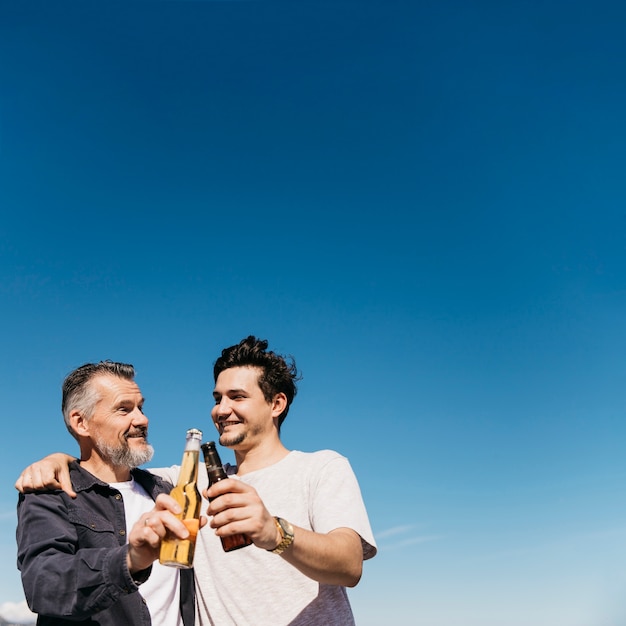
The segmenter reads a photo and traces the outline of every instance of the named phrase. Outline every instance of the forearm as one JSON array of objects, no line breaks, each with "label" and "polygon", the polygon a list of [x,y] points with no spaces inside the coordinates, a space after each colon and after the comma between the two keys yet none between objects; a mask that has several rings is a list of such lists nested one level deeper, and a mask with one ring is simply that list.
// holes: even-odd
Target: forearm
[{"label": "forearm", "polygon": [[325,534],[317,533],[294,526],[294,542],[278,558],[283,558],[305,575],[320,583],[353,587],[359,582],[362,571],[362,550],[360,536],[354,531],[347,528],[340,528]]}]

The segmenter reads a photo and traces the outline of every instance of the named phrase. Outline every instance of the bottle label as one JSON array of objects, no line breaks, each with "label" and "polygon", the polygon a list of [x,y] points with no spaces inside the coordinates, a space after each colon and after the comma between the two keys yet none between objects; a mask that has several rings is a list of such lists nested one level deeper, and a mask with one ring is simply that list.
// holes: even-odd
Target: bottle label
[{"label": "bottle label", "polygon": [[182,520],[182,521],[187,528],[190,534],[188,540],[195,541],[197,534],[199,530],[199,520],[191,518]]}]

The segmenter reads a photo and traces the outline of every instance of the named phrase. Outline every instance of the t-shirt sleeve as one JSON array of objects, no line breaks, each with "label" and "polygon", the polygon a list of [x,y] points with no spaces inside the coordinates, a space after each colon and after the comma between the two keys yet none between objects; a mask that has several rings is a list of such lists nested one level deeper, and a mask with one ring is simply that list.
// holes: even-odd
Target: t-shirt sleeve
[{"label": "t-shirt sleeve", "polygon": [[377,549],[357,479],[347,459],[340,455],[333,455],[320,469],[311,480],[310,493],[312,504],[310,508],[312,529],[316,532],[326,533],[337,528],[346,527],[352,529],[360,535],[362,543],[364,560],[371,558],[376,554]]},{"label": "t-shirt sleeve", "polygon": [[149,472],[167,481],[173,485],[177,485],[178,477],[180,470],[180,466],[176,465],[162,468],[148,468]]}]

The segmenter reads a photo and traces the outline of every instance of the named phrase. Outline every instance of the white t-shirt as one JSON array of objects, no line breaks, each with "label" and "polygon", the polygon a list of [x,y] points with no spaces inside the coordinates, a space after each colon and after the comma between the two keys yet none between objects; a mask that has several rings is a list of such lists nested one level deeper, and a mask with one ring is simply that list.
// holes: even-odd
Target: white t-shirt
[{"label": "white t-shirt", "polygon": [[[194,564],[196,583],[196,626],[349,626],[354,622],[345,587],[318,583],[300,572],[281,557],[253,545],[227,553],[223,551],[220,540],[207,525],[198,535]],[[376,546],[356,478],[347,459],[330,449],[311,453],[292,451],[278,463],[263,469],[242,475],[240,479],[254,487],[270,513],[284,518],[299,527],[323,534],[340,527],[352,528],[362,539],[364,560],[376,555]],[[175,484],[179,467],[150,470]],[[201,490],[207,487],[207,472],[199,471],[199,486]],[[227,466],[228,475],[233,475],[237,468]],[[206,512],[206,500],[202,512]]]},{"label": "white t-shirt", "polygon": [[[179,569],[161,565],[157,560],[153,564],[151,573],[147,581],[139,587],[139,592],[145,600],[151,616],[151,622],[153,626],[183,626],[183,621],[180,612],[180,598]],[[119,483],[109,483],[112,487],[118,489],[122,495],[124,504],[126,523],[126,534],[128,538],[131,528],[141,515],[152,510],[155,502],[140,484],[131,477],[130,481]]]}]

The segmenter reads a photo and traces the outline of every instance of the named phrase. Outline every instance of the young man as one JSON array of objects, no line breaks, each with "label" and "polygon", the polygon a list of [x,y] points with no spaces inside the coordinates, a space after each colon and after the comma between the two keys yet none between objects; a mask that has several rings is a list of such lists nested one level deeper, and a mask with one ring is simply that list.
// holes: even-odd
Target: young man
[{"label": "young man", "polygon": [[[221,444],[235,451],[236,466],[225,466],[230,479],[219,482],[207,490],[206,472],[200,472],[205,497],[212,499],[205,510],[216,533],[204,531],[198,535],[194,567],[196,578],[197,626],[303,626],[307,624],[346,626],[355,623],[345,589],[356,585],[361,577],[363,561],[376,555],[376,547],[357,481],[347,459],[330,450],[307,453],[287,450],[280,440],[280,429],[296,393],[297,372],[295,364],[267,350],[268,343],[251,336],[224,350],[214,365],[214,406],[212,416]],[[62,473],[64,462],[45,465],[35,464],[39,482],[26,478],[27,468],[15,485],[19,489],[67,485]],[[255,544],[226,554],[223,550],[219,536],[245,532]],[[153,471],[176,482],[177,467]]]},{"label": "young man", "polygon": [[64,382],[62,408],[67,429],[79,442],[80,460],[70,463],[68,479],[75,494],[74,500],[62,491],[19,495],[17,532],[18,562],[28,606],[38,615],[37,625],[71,624],[192,626],[194,619],[193,574],[152,563],[158,558],[161,538],[168,532],[181,538],[188,537],[188,530],[175,516],[181,509],[168,494],[172,485],[136,467],[152,459],[153,450],[147,441],[148,420],[143,412],[144,399],[134,379],[134,367],[123,363],[101,362],[81,366],[70,374]]}]

